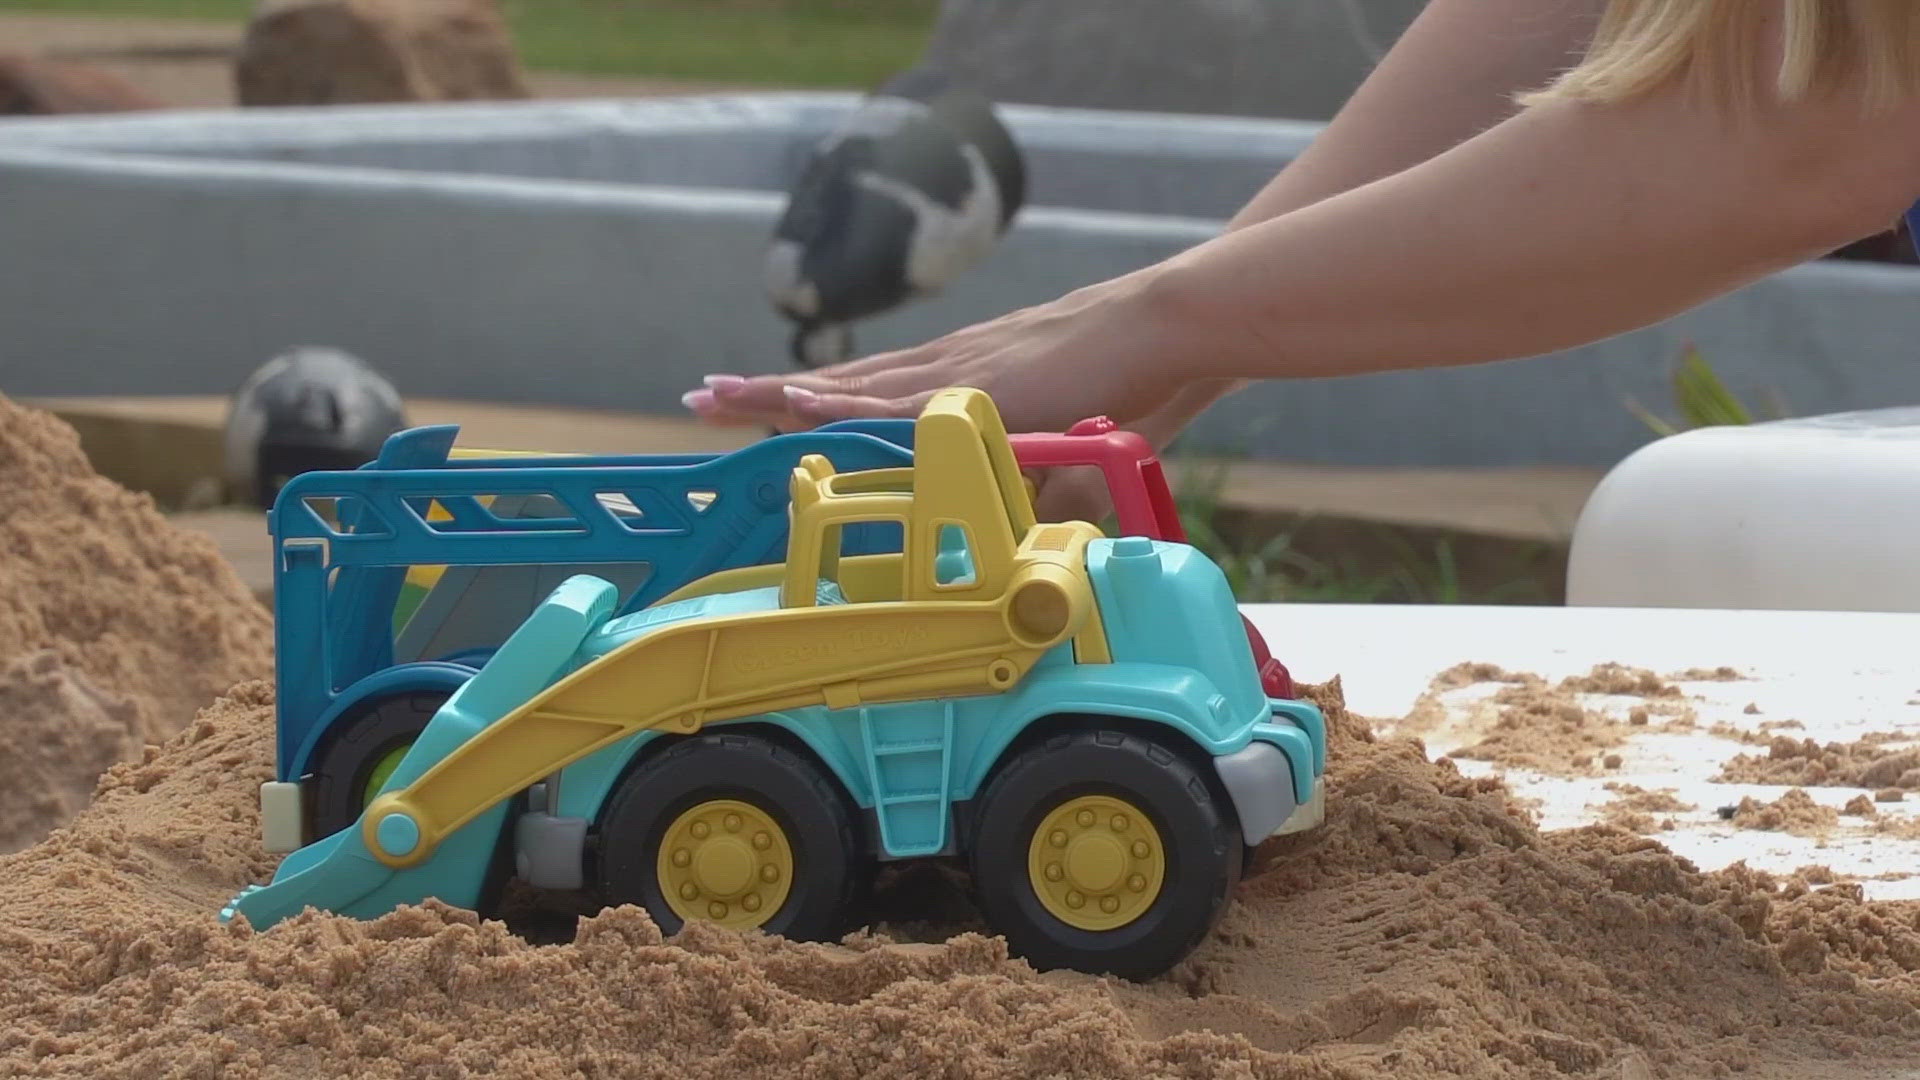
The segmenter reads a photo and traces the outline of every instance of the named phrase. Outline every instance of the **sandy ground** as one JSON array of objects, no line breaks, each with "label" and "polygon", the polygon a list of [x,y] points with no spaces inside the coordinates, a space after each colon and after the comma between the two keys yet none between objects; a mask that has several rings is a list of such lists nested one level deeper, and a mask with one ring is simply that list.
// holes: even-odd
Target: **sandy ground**
[{"label": "sandy ground", "polygon": [[[1743,865],[1704,873],[1623,822],[1678,811],[1671,792],[1620,790],[1623,825],[1546,831],[1506,783],[1429,757],[1420,743],[1375,732],[1420,728],[1457,693],[1494,690],[1460,758],[1587,773],[1594,753],[1628,752],[1633,708],[1661,729],[1702,725],[1683,688],[1739,677],[1606,666],[1562,680],[1468,664],[1451,672],[1400,722],[1349,714],[1339,680],[1306,689],[1329,717],[1327,821],[1312,833],[1264,844],[1245,867],[1220,924],[1169,974],[1143,983],[1036,969],[1012,956],[971,904],[960,867],[919,866],[879,882],[848,938],[813,945],[695,925],[669,937],[638,907],[619,906],[530,938],[431,901],[367,922],[311,912],[270,928],[218,924],[213,912],[242,885],[267,880],[278,861],[261,850],[256,793],[274,758],[268,620],[209,541],[161,521],[150,502],[94,475],[70,426],[0,399],[0,677],[0,875],[0,1075],[28,1077],[695,1077],[1268,1078],[1275,1080],[1385,1080],[1389,1077],[1912,1077],[1920,1054],[1920,904],[1876,903],[1834,872],[1767,875]],[[1831,753],[1785,750],[1739,768],[1778,781],[1908,779],[1891,730],[1877,727]],[[1753,828],[1835,827],[1806,794],[1749,810]],[[1624,723],[1602,701],[1634,702]]]},{"label": "sandy ground", "polygon": [[[0,48],[91,63],[117,74],[162,102],[178,108],[224,108],[234,106],[229,60],[241,37],[240,25],[220,22],[10,13],[0,14]],[[549,98],[630,97],[736,89],[718,84],[532,72],[528,79],[537,95]]]}]

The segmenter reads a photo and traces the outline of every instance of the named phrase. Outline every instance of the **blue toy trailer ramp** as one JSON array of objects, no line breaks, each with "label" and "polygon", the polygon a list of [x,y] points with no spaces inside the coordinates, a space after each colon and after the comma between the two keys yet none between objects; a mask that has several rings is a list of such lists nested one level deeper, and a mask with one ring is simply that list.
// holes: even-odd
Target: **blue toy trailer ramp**
[{"label": "blue toy trailer ramp", "polygon": [[[470,677],[556,586],[576,573],[591,572],[617,586],[619,611],[637,610],[707,574],[780,560],[786,545],[789,474],[804,456],[818,454],[847,471],[895,467],[911,462],[912,421],[859,421],[774,437],[726,454],[452,457],[457,426],[414,428],[391,437],[377,460],[356,471],[303,473],[286,485],[268,518],[274,544],[278,712],[275,780],[262,791],[264,838],[270,851],[289,851],[350,821],[441,703]],[[899,551],[898,526],[849,530],[845,554]],[[401,600],[423,569],[437,578],[407,612]],[[351,743],[352,768],[322,760],[343,738]]]}]

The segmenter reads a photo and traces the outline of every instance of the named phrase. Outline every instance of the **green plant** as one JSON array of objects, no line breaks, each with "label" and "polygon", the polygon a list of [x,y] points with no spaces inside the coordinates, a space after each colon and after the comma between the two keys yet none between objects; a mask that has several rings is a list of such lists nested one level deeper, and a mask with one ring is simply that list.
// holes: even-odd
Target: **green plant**
[{"label": "green plant", "polygon": [[[1626,407],[1659,436],[1670,436],[1685,430],[1702,427],[1747,425],[1755,422],[1753,414],[1731,391],[1693,343],[1689,343],[1684,348],[1672,376],[1674,404],[1681,417],[1679,425],[1663,420],[1629,397]],[[1783,404],[1775,394],[1773,419],[1784,418],[1787,414]]]},{"label": "green plant", "polygon": [[1227,465],[1218,461],[1185,460],[1172,463],[1180,477],[1175,485],[1176,500],[1191,543],[1222,567],[1237,598],[1244,602],[1364,603],[1423,603],[1438,604],[1540,602],[1547,599],[1543,585],[1517,564],[1505,579],[1487,588],[1472,589],[1463,580],[1453,540],[1445,535],[1432,539],[1430,548],[1388,525],[1367,531],[1364,544],[1316,554],[1305,544],[1314,520],[1303,516],[1271,531],[1247,521],[1238,529],[1227,528],[1220,500]]}]

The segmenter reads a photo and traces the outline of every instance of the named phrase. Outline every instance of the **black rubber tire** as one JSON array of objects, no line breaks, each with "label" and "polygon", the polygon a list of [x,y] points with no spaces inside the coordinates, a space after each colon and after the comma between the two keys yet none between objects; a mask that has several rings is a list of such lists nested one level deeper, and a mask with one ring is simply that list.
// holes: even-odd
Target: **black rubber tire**
[{"label": "black rubber tire", "polygon": [[310,836],[317,841],[356,823],[365,807],[359,796],[376,763],[393,747],[416,740],[451,693],[414,693],[374,700],[336,728],[310,763]]},{"label": "black rubber tire", "polygon": [[[1039,969],[1065,968],[1141,981],[1157,977],[1189,955],[1217,924],[1241,875],[1244,846],[1233,811],[1194,764],[1168,748],[1133,734],[1097,729],[1058,734],[1019,755],[1000,771],[980,797],[970,853],[974,885],[989,926],[1007,939],[1011,951]],[[1162,892],[1140,917],[1117,930],[1093,931],[1075,928],[1055,917],[1042,904],[1029,879],[1027,867],[1030,839],[1048,812],[1070,798],[1103,793],[1130,802],[1148,815],[1166,850]]]},{"label": "black rubber tire", "polygon": [[[309,816],[310,838],[316,841],[357,823],[364,808],[358,797],[376,763],[393,747],[416,740],[441,706],[449,699],[451,692],[423,692],[376,699],[339,727],[312,760]],[[485,917],[497,911],[514,871],[513,846],[508,840],[512,823],[525,806],[525,795],[517,795],[509,804],[509,810],[494,848],[475,910]]]},{"label": "black rubber tire", "polygon": [[782,827],[793,849],[795,868],[786,901],[759,929],[794,940],[838,940],[854,913],[863,864],[851,816],[838,784],[807,758],[772,741],[748,734],[712,733],[687,738],[640,765],[626,777],[608,803],[598,830],[598,883],[604,902],[611,906],[629,903],[645,908],[665,934],[680,931],[684,921],[668,906],[659,881],[657,858],[664,831],[689,807],[713,799],[735,799],[760,807]]}]

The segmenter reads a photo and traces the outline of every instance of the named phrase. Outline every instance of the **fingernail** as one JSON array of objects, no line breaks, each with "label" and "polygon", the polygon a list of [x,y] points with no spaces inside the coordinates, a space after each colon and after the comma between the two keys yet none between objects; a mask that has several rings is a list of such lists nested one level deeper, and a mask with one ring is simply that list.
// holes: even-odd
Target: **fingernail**
[{"label": "fingernail", "polygon": [[789,404],[804,407],[817,405],[821,397],[817,393],[809,389],[794,385],[787,385],[783,387],[783,392]]},{"label": "fingernail", "polygon": [[703,382],[707,387],[716,391],[727,391],[736,390],[746,385],[748,380],[742,376],[726,374],[705,375]]},{"label": "fingernail", "polygon": [[700,411],[712,408],[715,403],[712,391],[708,390],[694,390],[683,394],[680,400],[684,407],[696,411]]}]

